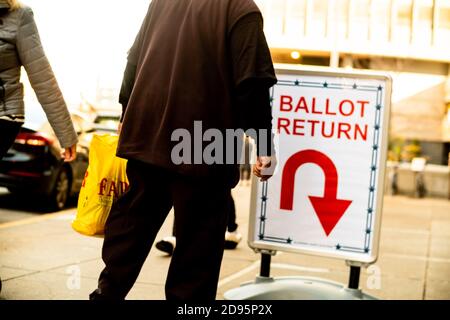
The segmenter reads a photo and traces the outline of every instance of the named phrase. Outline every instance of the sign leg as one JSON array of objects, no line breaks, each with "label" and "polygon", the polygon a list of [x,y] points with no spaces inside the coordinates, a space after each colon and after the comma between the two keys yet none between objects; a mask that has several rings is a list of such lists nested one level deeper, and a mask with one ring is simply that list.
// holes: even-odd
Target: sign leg
[{"label": "sign leg", "polygon": [[267,253],[262,253],[261,256],[261,261],[260,276],[263,277],[269,278],[270,276],[271,263],[271,259],[272,255]]},{"label": "sign leg", "polygon": [[350,266],[349,286],[350,289],[359,289],[361,267],[355,266]]}]

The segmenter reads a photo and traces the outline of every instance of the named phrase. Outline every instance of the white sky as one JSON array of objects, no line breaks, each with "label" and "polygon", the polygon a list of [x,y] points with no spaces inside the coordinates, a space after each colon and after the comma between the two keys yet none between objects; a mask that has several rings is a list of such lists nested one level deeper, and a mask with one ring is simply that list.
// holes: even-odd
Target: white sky
[{"label": "white sky", "polygon": [[[21,0],[33,8],[44,47],[46,52],[68,104],[74,107],[78,106],[82,97],[94,103],[98,87],[119,90],[126,62],[127,51],[132,44],[147,11],[150,0]],[[397,86],[393,96],[395,101],[401,100],[417,91],[415,87],[410,85],[413,81],[407,81],[404,89]],[[443,77],[430,77],[429,85],[434,86],[436,82],[443,81]],[[32,90],[26,89],[27,101],[34,100]],[[418,84],[419,88],[424,85],[424,78],[420,77],[419,81],[413,82]],[[27,103],[33,106],[37,103]]]},{"label": "white sky", "polygon": [[[79,105],[81,94],[91,102],[95,97],[97,86],[119,89],[126,62],[127,52],[132,44],[147,11],[150,0],[23,0],[22,2],[32,7],[44,47],[67,102],[72,106]],[[30,96],[29,89],[26,96]]]}]

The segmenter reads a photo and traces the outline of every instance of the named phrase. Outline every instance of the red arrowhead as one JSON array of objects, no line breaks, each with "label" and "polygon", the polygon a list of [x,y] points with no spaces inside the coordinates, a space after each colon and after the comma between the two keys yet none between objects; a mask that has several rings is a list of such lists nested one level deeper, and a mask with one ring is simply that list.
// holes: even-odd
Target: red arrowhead
[{"label": "red arrowhead", "polygon": [[336,166],[328,156],[316,150],[306,150],[296,153],[287,160],[283,170],[283,174],[281,192],[280,209],[293,211],[295,180],[295,176],[298,168],[307,163],[315,163],[321,167],[325,175],[325,188],[323,197],[309,197],[321,224],[327,236],[331,233],[346,211],[353,201],[347,200],[343,200],[337,199],[338,187],[338,174]]},{"label": "red arrowhead", "polygon": [[352,201],[335,199],[336,198],[324,197],[325,198],[319,197],[309,196],[311,202],[327,236],[329,236],[348,208],[351,205]]}]

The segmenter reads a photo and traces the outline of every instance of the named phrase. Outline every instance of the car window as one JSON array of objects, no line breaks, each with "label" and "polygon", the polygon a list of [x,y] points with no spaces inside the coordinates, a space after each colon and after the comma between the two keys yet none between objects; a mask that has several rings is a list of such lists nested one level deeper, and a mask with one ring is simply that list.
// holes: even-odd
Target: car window
[{"label": "car window", "polygon": [[80,123],[80,117],[76,116],[77,115],[72,115],[71,117],[75,130],[77,133],[81,133],[83,131],[82,128],[81,124]]},{"label": "car window", "polygon": [[117,127],[118,123],[119,123],[120,119],[119,117],[106,116],[104,117],[97,117],[95,123],[98,124],[106,126],[113,126]]},{"label": "car window", "polygon": [[72,114],[72,120],[74,124],[75,130],[78,132],[88,132],[92,130],[93,130],[93,124],[89,121],[85,119],[84,119],[78,115],[74,114]]}]

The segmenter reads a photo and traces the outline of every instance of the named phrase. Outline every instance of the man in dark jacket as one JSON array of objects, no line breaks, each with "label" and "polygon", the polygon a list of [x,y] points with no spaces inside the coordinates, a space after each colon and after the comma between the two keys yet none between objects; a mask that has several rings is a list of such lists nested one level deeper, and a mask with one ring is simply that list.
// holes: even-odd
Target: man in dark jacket
[{"label": "man in dark jacket", "polygon": [[[214,300],[222,261],[230,191],[239,181],[239,167],[237,162],[230,164],[219,161],[211,165],[204,162],[189,161],[179,164],[172,160],[172,152],[177,143],[173,138],[173,133],[181,129],[195,137],[198,132],[195,124],[201,123],[203,130],[214,129],[224,133],[229,129],[264,129],[271,132],[271,114],[269,88],[277,82],[270,54],[264,35],[262,17],[258,8],[252,0],[191,0],[187,1],[153,0],[137,38],[129,53],[121,94],[121,102],[124,108],[118,152],[118,156],[129,159],[127,171],[131,189],[113,206],[106,225],[102,257],[106,265],[100,276],[98,289],[91,294],[91,299],[124,299],[136,280],[159,230],[172,206],[175,210],[177,245],[173,255],[166,282],[166,298],[173,300]],[[270,178],[270,174],[262,171],[273,163],[270,150],[260,151],[254,173],[263,180]],[[198,160],[203,154],[203,148],[194,145],[188,153]],[[225,155],[231,151],[226,148]]]}]

